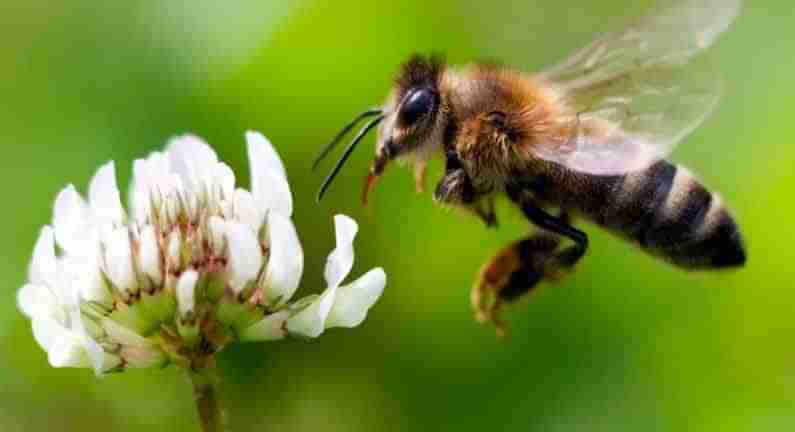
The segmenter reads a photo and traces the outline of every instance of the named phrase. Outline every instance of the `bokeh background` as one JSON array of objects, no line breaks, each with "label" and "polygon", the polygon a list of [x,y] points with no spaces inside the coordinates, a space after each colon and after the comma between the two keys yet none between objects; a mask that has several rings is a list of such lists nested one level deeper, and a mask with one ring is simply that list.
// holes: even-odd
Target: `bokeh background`
[{"label": "bokeh background", "polygon": [[330,332],[316,341],[234,346],[220,356],[226,404],[234,431],[406,431],[410,430],[501,431],[781,431],[795,428],[795,223],[795,147],[793,113],[795,94],[795,9],[789,0],[749,0],[739,20],[711,53],[726,83],[725,99],[711,119],[675,151],[674,159],[691,167],[733,207],[747,237],[750,259],[746,270],[695,276],[671,268],[587,225],[594,244],[577,272],[558,286],[546,287],[508,313],[513,337],[498,341],[492,329],[473,322],[467,295],[478,266],[501,246],[525,233],[528,226],[504,203],[500,206],[501,228],[487,231],[479,222],[435,207],[429,195],[415,196],[409,170],[390,170],[367,210],[358,205],[360,184],[372,154],[370,148],[357,153],[322,205],[315,205],[314,194],[322,176],[309,171],[314,152],[354,114],[383,100],[397,66],[412,52],[443,52],[455,64],[486,57],[529,70],[543,67],[644,10],[649,1],[456,0],[364,1],[127,1],[4,1],[0,8],[0,177],[4,197],[0,213],[0,431],[154,431],[195,430],[196,426],[188,381],[175,369],[136,371],[96,379],[90,370],[52,370],[15,305],[15,291],[25,281],[28,259],[40,226],[49,222],[54,195],[68,182],[83,189],[99,164],[114,158],[124,186],[129,181],[131,161],[161,147],[169,136],[191,130],[207,139],[248,185],[243,131],[258,128],[272,139],[286,163],[295,197],[295,219],[308,258],[302,292],[319,292],[323,262],[333,243],[331,215],[343,211],[361,222],[354,274],[382,264],[390,277],[387,290],[361,329]]}]

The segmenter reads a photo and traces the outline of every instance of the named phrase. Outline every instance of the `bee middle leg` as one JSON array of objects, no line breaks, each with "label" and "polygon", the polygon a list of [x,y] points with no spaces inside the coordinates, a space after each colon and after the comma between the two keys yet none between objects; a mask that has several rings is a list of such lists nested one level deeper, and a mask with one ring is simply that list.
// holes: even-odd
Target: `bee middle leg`
[{"label": "bee middle leg", "polygon": [[476,190],[470,178],[463,168],[455,166],[448,163],[448,168],[444,176],[437,185],[434,194],[434,198],[437,202],[459,206],[470,211],[482,221],[484,222],[486,226],[492,228],[498,225],[495,206],[495,198],[494,194],[483,193]]},{"label": "bee middle leg", "polygon": [[[498,334],[503,334],[505,330],[504,324],[500,319],[500,313],[504,306],[522,297],[530,292],[542,281],[555,282],[571,270],[587,251],[588,241],[586,234],[571,226],[568,215],[564,212],[556,217],[546,212],[527,196],[512,195],[509,191],[509,196],[518,204],[529,221],[544,231],[511,244],[499,252],[482,267],[476,284],[471,293],[472,306],[477,320],[483,322],[490,322],[496,325]],[[574,244],[561,247],[563,237],[571,240]]]},{"label": "bee middle leg", "polygon": [[481,219],[488,228],[495,228],[499,226],[496,214],[496,196],[493,193],[471,205],[471,209],[479,219]]},{"label": "bee middle leg", "polygon": [[470,179],[463,169],[455,169],[457,170],[448,171],[438,184],[434,193],[434,198],[437,202],[454,205],[458,206],[467,210],[476,216],[489,228],[494,228],[498,226],[495,204],[495,195],[491,193],[482,193],[477,191],[472,184]]}]

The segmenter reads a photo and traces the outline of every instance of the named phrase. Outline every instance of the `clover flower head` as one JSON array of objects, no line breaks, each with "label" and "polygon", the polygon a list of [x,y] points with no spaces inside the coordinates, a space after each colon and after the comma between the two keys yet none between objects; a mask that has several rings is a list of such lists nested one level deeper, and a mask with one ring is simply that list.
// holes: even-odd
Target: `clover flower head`
[{"label": "clover flower head", "polygon": [[269,341],[291,336],[315,338],[331,327],[357,327],[382,293],[387,279],[382,269],[373,269],[352,283],[342,285],[354,262],[353,242],[359,227],[348,216],[335,216],[337,248],[329,255],[325,271],[327,289],[321,294],[292,301],[303,272],[303,253],[292,219],[292,198],[284,165],[266,137],[256,132],[246,133],[251,176],[251,190],[236,187],[235,174],[202,139],[189,135],[173,138],[164,151],[134,162],[129,212],[122,206],[112,161],[100,168],[90,183],[86,200],[70,185],[56,197],[52,225],[43,228],[34,249],[27,282],[18,292],[18,308],[31,319],[35,339],[47,353],[52,367],[93,367],[98,373],[173,363],[186,367],[200,367],[226,345],[236,341]]}]

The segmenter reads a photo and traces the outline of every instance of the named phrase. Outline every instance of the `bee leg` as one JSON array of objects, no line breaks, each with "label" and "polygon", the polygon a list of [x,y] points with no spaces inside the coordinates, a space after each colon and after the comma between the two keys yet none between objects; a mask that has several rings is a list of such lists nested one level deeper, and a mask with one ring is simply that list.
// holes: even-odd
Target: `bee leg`
[{"label": "bee leg", "polygon": [[434,198],[437,202],[458,205],[471,205],[477,201],[476,192],[471,180],[466,172],[460,159],[457,154],[453,149],[448,149],[446,153],[445,175],[438,183],[434,192]]},{"label": "bee leg", "polygon": [[471,182],[463,168],[459,168],[452,170],[448,170],[442,179],[438,183],[434,192],[434,200],[441,203],[457,205],[468,205],[472,204],[476,201],[475,196],[475,190]]},{"label": "bee leg", "polygon": [[427,160],[417,160],[414,165],[414,169],[415,189],[417,193],[422,193],[425,189],[425,179],[427,171]]},{"label": "bee leg", "polygon": [[[509,197],[518,203],[528,220],[545,231],[514,243],[502,250],[482,268],[478,280],[471,294],[471,299],[476,319],[482,322],[491,322],[496,324],[498,335],[505,333],[505,326],[498,316],[505,304],[510,303],[526,295],[541,281],[554,282],[558,280],[576,264],[584,256],[589,242],[586,234],[572,227],[567,214],[563,212],[557,217],[550,215],[542,209],[527,195],[514,194],[509,190]],[[575,244],[561,248],[561,237],[570,239]]]},{"label": "bee leg", "polygon": [[496,198],[493,194],[484,198],[472,205],[472,210],[485,224],[489,228],[498,228],[498,222],[496,214]]},{"label": "bee leg", "polygon": [[477,192],[470,179],[462,167],[448,171],[442,179],[438,183],[434,193],[434,199],[441,203],[460,206],[470,211],[486,224],[487,227],[496,227],[498,223],[495,208],[495,198],[493,194],[488,195]]},{"label": "bee leg", "polygon": [[510,198],[519,205],[526,218],[532,223],[538,227],[550,233],[555,234],[570,239],[575,245],[563,249],[554,255],[554,263],[561,269],[565,270],[574,266],[584,255],[588,247],[588,238],[586,234],[570,225],[570,221],[568,215],[563,211],[558,217],[551,215],[537,205],[537,203],[529,196],[521,191],[509,189],[507,192]]},{"label": "bee leg", "polygon": [[503,336],[506,331],[506,326],[500,318],[500,313],[506,304],[510,303],[520,298],[529,292],[541,281],[553,275],[551,262],[560,243],[559,237],[546,233],[540,233],[513,243],[500,251],[481,268],[477,282],[470,294],[476,321],[493,323],[496,327],[498,335]]}]

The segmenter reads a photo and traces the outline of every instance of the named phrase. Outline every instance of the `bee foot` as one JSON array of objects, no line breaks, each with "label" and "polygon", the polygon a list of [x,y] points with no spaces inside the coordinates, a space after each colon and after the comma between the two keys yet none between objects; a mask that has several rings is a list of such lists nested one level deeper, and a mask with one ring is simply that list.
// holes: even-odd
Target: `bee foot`
[{"label": "bee foot", "polygon": [[490,215],[486,215],[483,219],[484,222],[487,228],[490,228],[495,229],[499,227],[499,223],[497,219],[496,215],[492,214]]},{"label": "bee foot", "polygon": [[506,336],[508,332],[507,324],[500,318],[504,303],[499,297],[493,287],[490,287],[488,281],[482,280],[471,290],[471,301],[475,320],[480,323],[494,325],[498,337],[502,338]]}]

